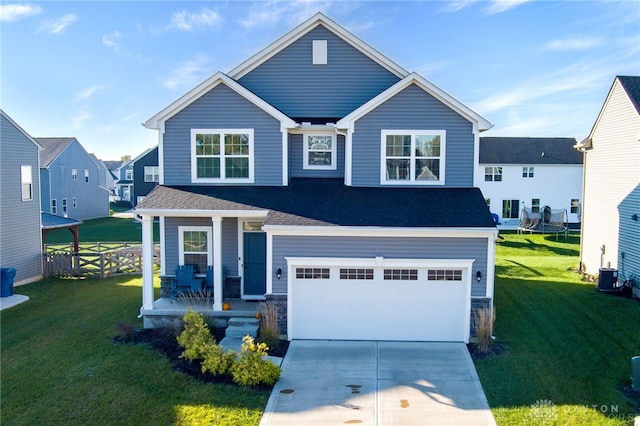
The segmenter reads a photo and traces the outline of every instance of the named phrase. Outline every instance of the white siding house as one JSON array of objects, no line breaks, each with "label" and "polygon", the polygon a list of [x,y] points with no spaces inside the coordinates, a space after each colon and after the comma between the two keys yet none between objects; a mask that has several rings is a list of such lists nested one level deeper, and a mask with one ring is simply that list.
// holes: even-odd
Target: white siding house
[{"label": "white siding house", "polygon": [[548,206],[554,209],[566,209],[568,223],[576,225],[580,223],[583,166],[581,155],[575,152],[576,139],[572,138],[484,137],[480,137],[479,164],[475,171],[476,186],[480,188],[492,213],[498,216],[501,228],[514,229],[518,227],[521,213],[523,207],[538,209]]},{"label": "white siding house", "polygon": [[601,266],[618,269],[620,282],[633,277],[640,278],[640,77],[625,77],[616,77],[600,112],[588,137],[576,146],[584,155],[585,163],[583,221],[581,248],[581,264],[584,272],[596,274]]}]

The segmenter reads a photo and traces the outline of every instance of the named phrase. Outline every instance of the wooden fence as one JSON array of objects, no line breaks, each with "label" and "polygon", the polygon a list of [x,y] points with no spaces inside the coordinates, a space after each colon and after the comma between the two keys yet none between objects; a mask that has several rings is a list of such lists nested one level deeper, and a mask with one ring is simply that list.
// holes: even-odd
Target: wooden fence
[{"label": "wooden fence", "polygon": [[[85,243],[81,244],[77,253],[73,252],[73,245],[45,245],[45,251],[43,257],[44,277],[56,276],[95,277],[104,278],[118,275],[142,273],[142,246],[138,243],[123,242],[125,243]],[[160,251],[159,244],[154,244],[154,265],[160,265]]]}]

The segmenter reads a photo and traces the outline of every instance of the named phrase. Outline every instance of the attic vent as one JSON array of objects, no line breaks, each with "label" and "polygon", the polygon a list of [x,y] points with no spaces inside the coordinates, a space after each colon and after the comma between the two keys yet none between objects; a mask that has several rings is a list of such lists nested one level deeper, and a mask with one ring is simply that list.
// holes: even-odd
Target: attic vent
[{"label": "attic vent", "polygon": [[313,65],[327,65],[327,40],[313,40]]}]

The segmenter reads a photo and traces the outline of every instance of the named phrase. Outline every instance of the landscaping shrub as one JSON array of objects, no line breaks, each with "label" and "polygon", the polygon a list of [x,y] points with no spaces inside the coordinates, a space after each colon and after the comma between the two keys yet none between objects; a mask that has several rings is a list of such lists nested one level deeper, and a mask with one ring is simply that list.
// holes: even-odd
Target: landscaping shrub
[{"label": "landscaping shrub", "polygon": [[265,343],[270,348],[276,348],[279,343],[278,314],[278,310],[276,305],[260,301],[258,305],[258,309],[260,321],[259,336],[259,341]]},{"label": "landscaping shrub", "polygon": [[206,345],[203,351],[203,358],[201,366],[201,371],[204,373],[210,373],[214,375],[220,375],[229,374],[233,369],[237,360],[235,351],[226,351],[213,341]]},{"label": "landscaping shrub", "polygon": [[262,384],[270,386],[274,385],[279,378],[281,372],[280,368],[268,360],[263,358],[267,354],[268,348],[265,343],[256,343],[251,336],[245,336],[243,339],[242,349],[237,363],[234,367],[232,373],[234,382],[242,386],[254,386]]},{"label": "landscaping shrub", "polygon": [[493,341],[492,334],[496,316],[495,313],[495,309],[489,306],[484,306],[474,312],[474,319],[475,323],[474,327],[477,340],[477,348],[481,353],[486,354],[490,352]]},{"label": "landscaping shrub", "polygon": [[190,309],[183,317],[184,329],[177,339],[180,346],[184,348],[182,357],[191,361],[203,360],[211,344],[215,345],[215,341],[207,324],[205,323],[203,315],[202,315]]}]

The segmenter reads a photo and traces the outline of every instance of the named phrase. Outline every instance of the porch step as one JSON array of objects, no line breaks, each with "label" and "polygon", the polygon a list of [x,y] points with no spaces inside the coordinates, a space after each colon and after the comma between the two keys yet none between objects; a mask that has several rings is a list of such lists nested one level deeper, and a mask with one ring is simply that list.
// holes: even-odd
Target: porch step
[{"label": "porch step", "polygon": [[228,320],[228,326],[225,331],[225,336],[231,338],[238,338],[241,340],[244,336],[249,335],[255,338],[257,336],[259,325],[259,320],[255,318],[239,318],[235,317]]}]

